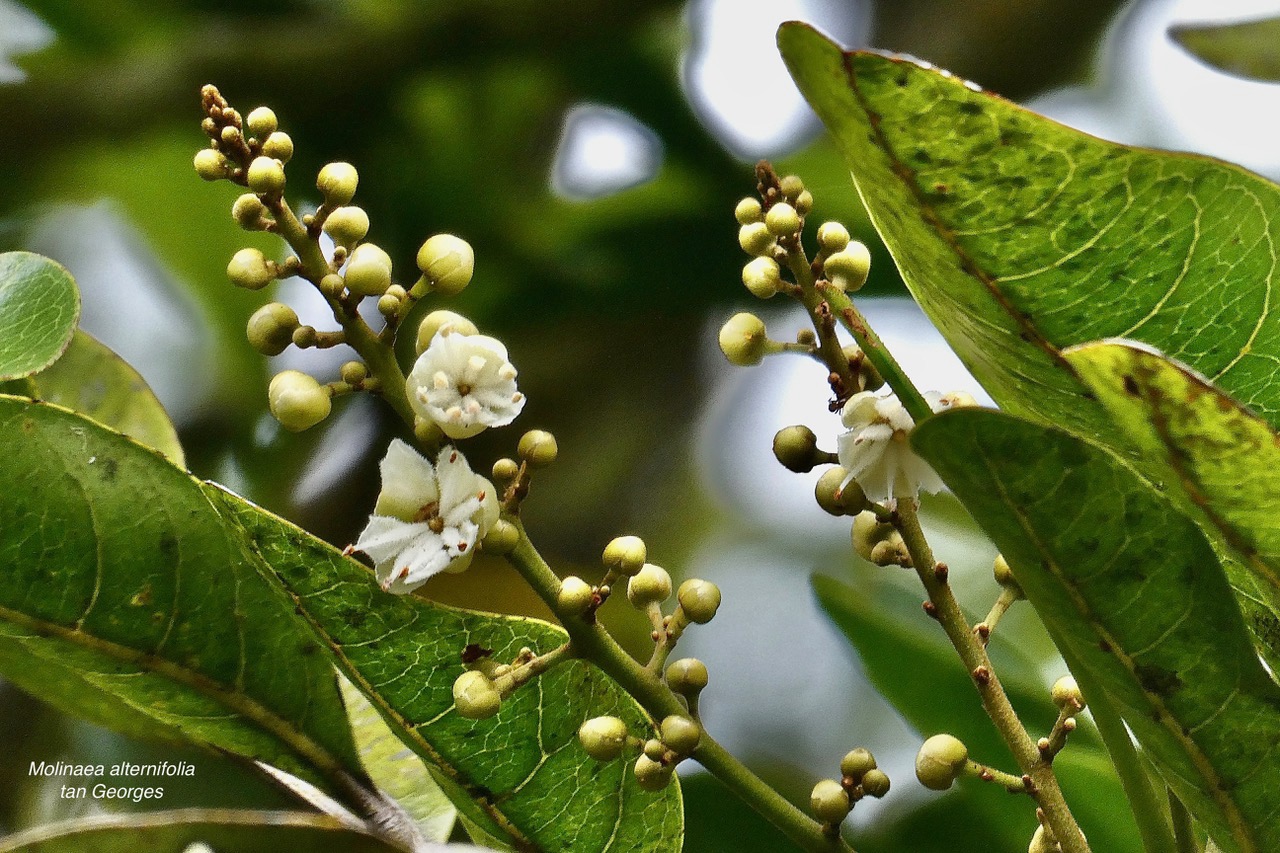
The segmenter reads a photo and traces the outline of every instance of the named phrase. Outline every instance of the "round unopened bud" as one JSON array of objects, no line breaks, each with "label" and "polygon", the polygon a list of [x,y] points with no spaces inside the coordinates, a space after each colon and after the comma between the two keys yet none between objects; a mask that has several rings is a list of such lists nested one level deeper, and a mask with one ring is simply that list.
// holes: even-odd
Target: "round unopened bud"
[{"label": "round unopened bud", "polygon": [[798,212],[791,204],[784,202],[777,202],[767,212],[765,216],[765,224],[769,232],[776,237],[786,236],[795,234],[800,228],[801,221]]},{"label": "round unopened bud", "polygon": [[291,138],[287,133],[277,131],[270,134],[262,144],[262,152],[264,156],[276,159],[282,164],[286,163],[292,158],[294,151],[294,145]]},{"label": "round unopened bud", "polygon": [[655,737],[644,742],[642,749],[644,755],[656,762],[662,762],[668,750],[662,742]]},{"label": "round unopened bud", "polygon": [[388,318],[398,315],[402,307],[402,301],[395,295],[390,293],[386,293],[378,298],[377,307],[379,313]]},{"label": "round unopened bud", "polygon": [[232,207],[232,217],[241,227],[247,230],[259,230],[263,227],[266,214],[266,208],[255,193],[245,193],[237,198]]},{"label": "round unopened bud", "polygon": [[358,183],[358,171],[348,162],[331,162],[322,167],[318,174],[316,185],[325,198],[325,203],[331,206],[347,205],[355,195]]},{"label": "round unopened bud", "polygon": [[631,535],[625,535],[612,539],[606,546],[602,555],[602,562],[606,568],[628,576],[633,576],[641,570],[647,558],[647,549],[643,540],[639,537]]},{"label": "round unopened bud", "polygon": [[751,366],[760,364],[767,351],[769,342],[764,322],[758,317],[748,312],[740,312],[729,319],[720,330],[718,340],[720,348],[730,363],[739,366]]},{"label": "round unopened bud", "polygon": [[1085,700],[1074,677],[1069,675],[1059,678],[1053,685],[1051,691],[1052,701],[1060,710],[1070,714],[1077,713],[1085,708]]},{"label": "round unopened bud", "polygon": [[850,811],[852,807],[849,794],[837,780],[825,779],[819,781],[814,787],[811,794],[810,805],[812,813],[822,822],[832,824],[837,824],[843,821]]},{"label": "round unopened bud", "polygon": [[251,134],[265,138],[278,129],[278,123],[276,115],[273,110],[265,106],[259,106],[250,111],[245,120],[245,125]]},{"label": "round unopened bud", "polygon": [[993,565],[993,572],[996,582],[1002,587],[1014,591],[1019,599],[1024,598],[1025,596],[1013,573],[1011,568],[1001,553],[996,555]]},{"label": "round unopened bud", "polygon": [[749,254],[757,256],[766,255],[771,251],[775,244],[774,236],[764,222],[757,221],[742,225],[739,231],[739,242],[742,249]]},{"label": "round unopened bud", "polygon": [[647,791],[660,791],[669,785],[672,775],[672,770],[670,766],[654,760],[646,755],[642,755],[637,758],[634,768],[635,778],[640,787]]},{"label": "round unopened bud", "polygon": [[869,796],[882,799],[889,791],[891,786],[891,779],[880,769],[871,769],[864,774],[860,783],[864,793]]},{"label": "round unopened bud", "polygon": [[670,715],[663,719],[660,725],[661,740],[665,747],[682,757],[692,754],[699,744],[701,737],[701,728],[698,723],[687,717],[679,715]]},{"label": "round unopened bud", "polygon": [[763,212],[761,202],[755,197],[745,197],[737,203],[734,213],[736,221],[741,225],[746,225],[763,221]]},{"label": "round unopened bud", "polygon": [[830,255],[823,261],[824,274],[833,285],[842,291],[853,292],[861,288],[868,278],[870,266],[870,254],[866,246],[860,242],[852,241],[845,248]]},{"label": "round unopened bud", "polygon": [[352,252],[343,274],[346,288],[358,296],[377,296],[383,294],[391,283],[392,277],[392,262],[388,254],[374,243],[363,243],[355,248]]},{"label": "round unopened bud", "polygon": [[308,348],[316,346],[318,341],[318,335],[317,331],[314,327],[307,325],[301,325],[294,329],[292,336],[292,343],[299,348]]},{"label": "round unopened bud", "polygon": [[917,755],[915,765],[917,778],[924,786],[933,790],[947,790],[962,773],[968,761],[967,747],[956,738],[948,734],[938,734],[925,741]]},{"label": "round unopened bud", "polygon": [[637,609],[644,609],[651,603],[662,603],[670,597],[672,590],[672,579],[665,569],[651,563],[645,563],[637,573],[629,579],[627,587],[627,598]]},{"label": "round unopened bud", "polygon": [[1028,853],[1061,853],[1061,848],[1050,830],[1042,824],[1037,826],[1027,849]]},{"label": "round unopened bud", "polygon": [[498,519],[493,524],[480,543],[485,551],[496,556],[504,556],[511,553],[519,542],[520,536],[518,528],[512,523],[504,519]]},{"label": "round unopened bud", "polygon": [[695,696],[708,685],[709,675],[706,665],[701,661],[695,658],[683,658],[675,661],[668,666],[665,673],[665,677],[669,687],[676,693],[686,696]]},{"label": "round unopened bud", "polygon": [[250,189],[259,194],[277,194],[283,191],[286,182],[284,169],[281,163],[273,157],[265,156],[258,156],[251,162],[246,175],[246,180]]},{"label": "round unopened bud", "polygon": [[677,599],[681,609],[690,621],[697,624],[705,624],[713,619],[721,602],[721,592],[716,584],[700,579],[690,579],[682,583],[677,593]]},{"label": "round unopened bud", "polygon": [[806,189],[804,183],[801,177],[793,174],[782,177],[779,182],[779,188],[784,198],[793,201]]},{"label": "round unopened bud", "polygon": [[815,499],[823,510],[834,516],[851,515],[855,516],[867,509],[869,504],[860,485],[850,477],[847,470],[837,465],[824,472],[815,485]]},{"label": "round unopened bud", "polygon": [[843,756],[840,765],[841,774],[856,781],[860,780],[866,772],[877,768],[877,762],[872,753],[864,748],[855,748]]},{"label": "round unopened bud", "polygon": [[779,430],[774,436],[772,447],[775,458],[788,470],[799,473],[810,472],[821,460],[819,454],[816,435],[805,425],[792,425]]},{"label": "round unopened bud", "polygon": [[320,291],[326,296],[335,299],[340,298],[345,290],[345,282],[342,276],[336,273],[330,273],[323,276],[319,284]]},{"label": "round unopened bud", "polygon": [[200,177],[207,181],[215,181],[227,177],[230,170],[230,165],[225,156],[220,152],[206,147],[196,153],[193,163],[195,170]]},{"label": "round unopened bud", "polygon": [[454,333],[462,335],[473,335],[478,334],[478,329],[474,323],[460,314],[446,310],[435,310],[426,315],[419,324],[415,346],[416,353],[420,355],[430,346],[430,342],[440,330],[446,326],[450,327]]},{"label": "round unopened bud", "polygon": [[489,677],[479,671],[467,670],[454,682],[453,689],[454,704],[459,715],[468,719],[479,720],[491,717],[498,713],[502,700],[500,694]]},{"label": "round unopened bud", "polygon": [[334,240],[335,244],[345,247],[351,247],[366,236],[370,227],[370,221],[366,211],[359,207],[349,205],[338,207],[333,210],[324,221],[323,230]]},{"label": "round unopened bud", "polygon": [[232,283],[236,286],[252,290],[262,289],[275,278],[275,273],[262,252],[255,248],[246,248],[237,251],[227,266],[227,274]]},{"label": "round unopened bud", "polygon": [[585,613],[594,604],[594,592],[590,584],[575,576],[568,576],[561,581],[560,587],[557,598],[557,605],[561,612],[577,615]]},{"label": "round unopened bud", "polygon": [[241,130],[233,126],[224,126],[220,132],[220,139],[224,146],[236,146],[243,138]]},{"label": "round unopened bud", "polygon": [[855,517],[851,533],[852,543],[857,554],[868,561],[872,561],[873,550],[877,545],[887,542],[897,546],[901,541],[901,537],[891,524],[879,521],[873,512],[861,512]]},{"label": "round unopened bud", "polygon": [[910,566],[909,555],[901,541],[896,541],[892,538],[887,541],[881,541],[874,544],[867,559],[872,563],[879,566]]},{"label": "round unopened bud", "polygon": [[368,368],[363,362],[354,360],[346,362],[341,365],[339,373],[343,382],[355,386],[360,384],[368,378]]},{"label": "round unopened bud", "polygon": [[507,482],[515,479],[519,472],[519,464],[513,459],[503,457],[495,461],[492,468],[493,477],[496,481]]},{"label": "round unopened bud", "polygon": [[431,284],[433,290],[441,295],[452,296],[462,292],[471,281],[474,271],[474,251],[467,241],[450,234],[437,234],[426,240],[419,249],[417,256],[417,264],[423,275]]},{"label": "round unopened bud", "polygon": [[331,413],[332,403],[330,390],[319,384],[314,377],[296,370],[286,370],[276,375],[269,384],[268,395],[269,408],[272,414],[286,430],[297,432],[310,428],[326,418]]},{"label": "round unopened bud", "polygon": [[804,190],[794,199],[794,205],[798,213],[803,216],[807,215],[813,208],[814,202],[814,198],[811,192]]},{"label": "round unopened bud", "polygon": [[246,334],[249,343],[257,351],[266,356],[277,356],[291,344],[294,329],[298,327],[299,321],[295,311],[287,305],[276,301],[262,306],[252,314],[247,323]]},{"label": "round unopened bud", "polygon": [[517,448],[518,455],[532,467],[544,467],[554,462],[558,454],[558,444],[553,434],[544,430],[530,430],[521,436]]},{"label": "round unopened bud", "polygon": [[628,731],[626,724],[620,719],[612,716],[602,716],[589,719],[582,724],[578,731],[579,741],[589,756],[600,762],[610,761],[618,757],[627,745]]},{"label": "round unopened bud", "polygon": [[782,280],[779,266],[776,261],[768,257],[756,257],[745,265],[742,272],[742,280],[748,291],[759,298],[766,299],[770,298],[777,293]]},{"label": "round unopened bud", "polygon": [[841,223],[834,221],[828,221],[820,225],[817,232],[817,237],[819,245],[823,251],[830,254],[842,251],[848,246],[851,238],[847,228]]}]

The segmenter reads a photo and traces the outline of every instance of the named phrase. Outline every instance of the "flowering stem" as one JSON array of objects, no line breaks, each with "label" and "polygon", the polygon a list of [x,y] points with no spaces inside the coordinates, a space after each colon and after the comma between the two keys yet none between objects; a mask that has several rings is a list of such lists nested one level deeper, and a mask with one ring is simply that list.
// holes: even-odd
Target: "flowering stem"
[{"label": "flowering stem", "polygon": [[860,387],[835,333],[835,320],[828,304],[815,287],[815,280],[811,264],[805,253],[799,239],[786,248],[786,263],[798,287],[798,298],[808,311],[817,336],[817,355],[839,378],[848,395],[853,395]]},{"label": "flowering stem", "polygon": [[913,500],[901,500],[897,509],[895,525],[901,534],[932,606],[931,613],[941,625],[977,687],[983,707],[1013,755],[1027,783],[1027,790],[1045,814],[1045,819],[1065,853],[1089,853],[1090,848],[1068,807],[1049,760],[1042,756],[1035,742],[1024,728],[1000,683],[984,647],[969,625],[943,573],[935,571],[938,565],[920,526],[917,507]]},{"label": "flowering stem", "polygon": [[[556,612],[569,636],[576,655],[593,663],[614,680],[657,721],[671,715],[685,716],[689,713],[657,672],[651,671],[630,656],[598,622],[584,620],[579,614],[561,612],[558,605],[559,579],[535,548],[517,515],[504,514],[505,519],[515,525],[519,533],[518,545],[506,558],[540,597]],[[705,732],[692,757],[803,849],[812,853],[855,853],[842,839],[825,835],[821,824],[807,816],[754,774]]]}]

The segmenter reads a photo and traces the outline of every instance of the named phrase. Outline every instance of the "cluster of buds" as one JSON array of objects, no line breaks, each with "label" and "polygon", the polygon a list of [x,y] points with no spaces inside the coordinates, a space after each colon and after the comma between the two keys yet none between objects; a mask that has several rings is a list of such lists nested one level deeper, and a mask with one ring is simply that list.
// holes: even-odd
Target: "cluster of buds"
[{"label": "cluster of buds", "polygon": [[518,689],[567,657],[571,653],[568,643],[539,656],[530,648],[521,648],[511,664],[498,663],[492,660],[488,653],[471,646],[463,653],[468,667],[455,681],[453,687],[454,708],[464,719],[483,720],[495,716],[501,708],[502,702]]},{"label": "cluster of buds", "polygon": [[629,751],[639,751],[632,768],[637,783],[643,790],[656,791],[663,789],[670,783],[677,765],[694,753],[702,739],[702,726],[688,715],[669,715],[662,720],[657,728],[656,736],[644,739],[631,735],[624,721],[610,715],[586,720],[579,729],[578,736],[583,749],[594,759],[601,762],[613,761]]},{"label": "cluster of buds", "polygon": [[841,779],[821,779],[811,791],[810,808],[815,817],[822,822],[829,834],[836,835],[839,826],[859,801],[865,797],[882,798],[890,791],[890,777],[877,767],[875,756],[866,748],[857,748],[847,753],[842,759],[840,765]]}]

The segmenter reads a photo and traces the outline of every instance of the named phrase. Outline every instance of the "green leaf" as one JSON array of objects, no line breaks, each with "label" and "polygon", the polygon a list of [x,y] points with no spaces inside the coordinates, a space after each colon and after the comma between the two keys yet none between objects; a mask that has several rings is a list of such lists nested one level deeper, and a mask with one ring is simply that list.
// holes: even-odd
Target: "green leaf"
[{"label": "green leaf", "polygon": [[798,85],[837,140],[876,228],[893,254],[908,287],[954,349],[1000,406],[1118,446],[1126,444],[1100,406],[1089,398],[1060,353],[1065,346],[1121,335],[1153,344],[1205,374],[1275,424],[1280,422],[1280,321],[1269,292],[1278,270],[1274,247],[1280,236],[1280,193],[1275,185],[1236,166],[1200,157],[1145,150],[1109,143],[1059,125],[940,71],[903,59],[867,53],[843,53],[836,45],[803,25],[785,25],[778,41]]},{"label": "green leaf", "polygon": [[346,825],[332,817],[309,813],[194,809],[131,815],[98,816],[45,826],[0,839],[0,853],[135,853],[140,850],[156,853],[182,853],[193,843],[204,842],[220,853],[325,853],[340,849],[344,853],[396,853],[399,849],[369,833]]},{"label": "green leaf", "polygon": [[80,302],[75,283],[68,271],[56,262],[30,252],[7,252],[0,255],[0,381],[22,377],[43,369],[59,357],[69,343],[79,318]]},{"label": "green leaf", "polygon": [[[928,622],[913,599],[910,607],[898,607],[880,590],[872,597],[830,577],[816,576],[811,580],[821,606],[855,647],[868,678],[877,689],[923,737],[946,731],[965,742],[975,760],[998,767],[1012,766],[1012,757],[979,703],[972,681],[941,632],[927,630]],[[1138,849],[1137,829],[1126,809],[1116,808],[1125,795],[1093,727],[1083,724],[1071,737],[1068,748],[1055,758],[1055,766],[1072,809],[1094,847],[1100,850]],[[992,634],[989,649],[1007,694],[1030,731],[1047,734],[1058,714],[1049,699],[1049,687],[1034,665],[998,632]],[[975,785],[963,791],[967,805],[984,818],[991,847],[1022,849],[1034,828],[1034,817],[997,787]],[[904,670],[913,674],[911,678],[902,678]]]},{"label": "green leaf", "polygon": [[141,375],[118,355],[84,332],[76,331],[64,354],[49,367],[30,377],[32,395],[42,400],[73,410],[160,452],[178,467],[185,467],[184,455],[175,429],[163,407]]},{"label": "green leaf", "polygon": [[1210,543],[1196,525],[1116,457],[1063,431],[992,411],[964,410],[928,419],[913,432],[913,443],[957,494],[1003,553],[1058,647],[1108,694],[1167,782],[1224,850],[1265,851],[1280,849],[1280,766],[1267,758],[1280,740],[1280,689],[1262,667]]},{"label": "green leaf", "polygon": [[1203,25],[1182,25],[1171,27],[1169,33],[1174,40],[1197,58],[1222,71],[1243,77],[1275,82],[1280,80],[1280,52],[1276,49],[1280,39],[1280,16],[1227,24]]},{"label": "green leaf", "polygon": [[151,451],[76,414],[48,404],[0,397],[0,446],[6,447],[6,463],[0,466],[0,615],[0,675],[68,712],[135,737],[200,744],[276,766],[335,792],[345,774],[364,779],[328,658],[287,597],[267,581],[235,528],[226,526],[194,480]]},{"label": "green leaf", "polygon": [[[400,739],[454,783],[444,791],[456,795],[460,787],[481,807],[487,833],[497,826],[508,845],[546,850],[602,851],[606,850],[679,851],[683,822],[678,784],[653,794],[639,789],[626,759],[600,764],[586,756],[575,735],[584,719],[605,714],[621,717],[637,735],[652,731],[653,724],[638,704],[591,664],[576,660],[560,664],[505,700],[499,713],[488,721],[463,720],[453,711],[452,684],[464,670],[461,651],[470,644],[492,652],[494,661],[511,661],[524,646],[541,655],[568,640],[563,630],[536,619],[473,613],[437,605],[415,597],[382,593],[369,570],[292,525],[211,484],[206,493],[237,523],[316,630],[326,639],[346,675],[367,695]],[[464,820],[475,821],[473,803],[455,799]]]}]

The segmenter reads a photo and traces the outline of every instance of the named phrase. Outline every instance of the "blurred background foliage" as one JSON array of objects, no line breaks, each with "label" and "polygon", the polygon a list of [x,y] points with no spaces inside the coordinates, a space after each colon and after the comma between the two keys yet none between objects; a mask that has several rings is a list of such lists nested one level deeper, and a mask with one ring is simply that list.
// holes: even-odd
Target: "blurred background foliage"
[{"label": "blurred background foliage", "polygon": [[[239,231],[228,216],[234,188],[201,183],[190,164],[200,145],[198,87],[213,81],[240,110],[270,104],[296,143],[288,194],[296,206],[315,205],[314,172],[331,159],[356,163],[373,238],[406,270],[424,237],[443,230],[467,237],[478,253],[476,282],[450,305],[508,344],[530,402],[517,426],[550,428],[558,435],[562,459],[538,479],[526,512],[530,530],[556,568],[594,577],[601,545],[620,531],[645,535],[653,558],[679,576],[707,576],[723,586],[727,602],[716,622],[686,638],[714,673],[704,704],[710,728],[797,799],[853,745],[872,747],[894,780],[893,794],[856,810],[859,850],[1021,850],[1034,820],[1024,805],[980,790],[926,797],[909,770],[918,737],[868,685],[850,645],[817,609],[807,578],[815,571],[840,577],[867,601],[926,633],[906,580],[849,556],[847,523],[820,516],[805,480],[780,472],[767,450],[774,429],[803,420],[829,440],[836,433],[821,375],[798,362],[733,372],[714,349],[714,329],[727,314],[746,306],[731,207],[753,188],[752,163],[762,155],[803,176],[817,199],[816,219],[840,218],[874,250],[871,296],[905,292],[854,195],[844,167],[787,80],[771,44],[775,24],[790,17],[814,21],[848,44],[909,52],[1087,129],[1127,141],[1215,151],[1249,136],[1257,148],[1225,151],[1261,171],[1277,171],[1274,127],[1219,122],[1216,137],[1195,136],[1175,109],[1228,101],[1221,77],[1177,53],[1163,33],[1169,21],[1265,11],[1260,3],[1091,0],[844,0],[447,0],[106,0],[0,0],[0,246],[41,251],[68,265],[85,293],[84,327],[137,365],[176,419],[193,473],[222,482],[341,546],[358,534],[377,490],[376,463],[395,426],[369,401],[348,401],[324,426],[302,436],[282,435],[265,411],[266,381],[285,365],[333,378],[342,355],[292,352],[266,363],[243,343],[244,320],[267,296],[232,289],[223,275],[228,257],[245,244],[279,254],[275,240]],[[84,810],[26,774],[29,761],[142,759],[162,752],[83,725],[0,683],[0,830],[10,831]],[[705,776],[687,782],[688,850],[787,850],[785,843]],[[975,615],[991,604],[990,548],[945,496],[926,506],[931,529]],[[973,387],[908,305],[887,299],[873,310],[925,386]],[[509,571],[481,559],[469,573],[436,579],[424,591],[440,601],[505,612],[545,612]],[[280,797],[246,770],[200,754],[198,782],[167,794],[163,806],[271,804]],[[1050,678],[1061,671],[1032,617],[1016,610],[1003,627]],[[513,450],[519,432],[492,430],[467,451],[479,469]],[[649,629],[637,614],[609,607],[613,627],[639,652]],[[286,281],[275,294],[322,326],[306,290]],[[800,320],[781,308],[763,312],[779,338],[795,334]],[[980,823],[971,835],[938,834],[953,818]],[[894,650],[892,632],[859,641]],[[1159,84],[1166,75],[1185,82],[1172,97]],[[1266,87],[1239,95],[1256,102],[1275,93]],[[1117,807],[1093,803],[1095,821]]]}]

